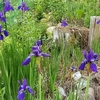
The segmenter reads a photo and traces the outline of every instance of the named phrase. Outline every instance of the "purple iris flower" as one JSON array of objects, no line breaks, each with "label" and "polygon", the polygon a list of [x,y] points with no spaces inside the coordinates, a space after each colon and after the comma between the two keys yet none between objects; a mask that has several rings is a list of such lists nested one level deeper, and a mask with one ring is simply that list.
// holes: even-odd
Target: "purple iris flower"
[{"label": "purple iris flower", "polygon": [[66,20],[62,20],[62,22],[61,26],[65,26],[63,27],[68,26],[68,22],[67,24]]},{"label": "purple iris flower", "polygon": [[20,100],[24,100],[25,96],[25,94],[26,90],[33,95],[34,93],[31,87],[27,85],[27,80],[25,79],[24,78],[21,85],[20,81],[17,82],[20,84],[18,91],[17,99]]},{"label": "purple iris flower", "polygon": [[32,56],[39,57],[50,57],[50,55],[46,53],[42,52],[41,48],[40,50],[41,41],[37,41],[33,47],[32,48],[32,53],[29,54],[29,55],[22,63],[23,66],[28,65],[30,63],[31,59]]},{"label": "purple iris flower", "polygon": [[3,37],[2,33],[7,37],[8,36],[8,32],[6,30],[2,30],[2,26],[0,24],[0,40],[3,40],[4,39],[4,35]]},{"label": "purple iris flower", "polygon": [[3,12],[0,12],[0,21],[5,22],[6,22],[6,20],[4,16]]},{"label": "purple iris flower", "polygon": [[84,70],[86,64],[90,64],[90,66],[89,66],[91,71],[97,72],[97,67],[95,63],[93,62],[96,61],[97,61],[99,57],[97,53],[94,53],[91,49],[88,54],[87,54],[86,50],[83,51],[84,57],[86,59],[83,60],[79,68],[80,70]]},{"label": "purple iris flower", "polygon": [[30,9],[27,7],[25,2],[21,2],[23,3],[19,6],[18,5],[18,10],[22,10],[24,12]]},{"label": "purple iris flower", "polygon": [[96,24],[100,24],[100,18],[96,23]]},{"label": "purple iris flower", "polygon": [[8,12],[12,10],[13,12],[14,8],[10,5],[10,1],[9,0],[5,0],[7,1],[3,3],[5,4],[4,8],[4,12]]}]

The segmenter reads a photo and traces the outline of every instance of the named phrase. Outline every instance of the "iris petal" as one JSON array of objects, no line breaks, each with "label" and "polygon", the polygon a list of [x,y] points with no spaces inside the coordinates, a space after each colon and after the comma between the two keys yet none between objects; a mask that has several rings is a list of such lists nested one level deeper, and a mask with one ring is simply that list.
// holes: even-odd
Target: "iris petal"
[{"label": "iris petal", "polygon": [[93,53],[95,54],[93,55],[95,60],[98,60],[99,57],[97,53]]},{"label": "iris petal", "polygon": [[92,71],[97,72],[97,68],[96,64],[92,63],[91,63],[90,67]]},{"label": "iris petal", "polygon": [[22,5],[23,7],[27,5],[26,4],[25,2],[22,2]]},{"label": "iris petal", "polygon": [[88,54],[87,60],[89,61],[87,62],[91,61],[92,57],[93,59],[93,54],[94,54],[92,50],[90,50]]},{"label": "iris petal", "polygon": [[28,55],[30,56],[29,57],[35,56],[36,55],[32,53]]},{"label": "iris petal", "polygon": [[90,62],[94,62],[95,60],[93,57],[90,61]]},{"label": "iris petal", "polygon": [[13,11],[14,11],[14,9],[11,5],[10,9]]},{"label": "iris petal", "polygon": [[0,25],[0,33],[2,29],[2,25]]},{"label": "iris petal", "polygon": [[86,50],[83,50],[83,54],[85,59],[87,59],[87,54]]},{"label": "iris petal", "polygon": [[37,51],[41,51],[39,46],[33,46],[32,49],[33,52],[39,50]]},{"label": "iris petal", "polygon": [[0,12],[0,16],[3,16],[3,12]]},{"label": "iris petal", "polygon": [[19,90],[17,98],[19,100],[24,100],[25,94],[24,92],[20,92]]},{"label": "iris petal", "polygon": [[0,40],[3,40],[4,39],[2,34],[0,34]]},{"label": "iris petal", "polygon": [[84,62],[82,62],[79,68],[80,70],[84,70],[86,63]]},{"label": "iris petal", "polygon": [[46,53],[41,52],[41,56],[46,57],[50,57],[50,55]]},{"label": "iris petal", "polygon": [[18,6],[18,10],[22,9],[21,8],[21,6]]},{"label": "iris petal", "polygon": [[100,24],[100,18],[96,23],[96,24]]},{"label": "iris petal", "polygon": [[67,24],[66,20],[62,20],[62,22],[61,26],[65,26],[64,27],[69,25]]},{"label": "iris petal", "polygon": [[22,84],[23,82],[23,88],[25,89],[27,85],[27,80],[25,79],[24,78]]},{"label": "iris petal", "polygon": [[23,87],[19,86],[18,90],[19,92],[22,88]]},{"label": "iris petal", "polygon": [[6,19],[3,17],[0,19],[4,22],[6,22]]},{"label": "iris petal", "polygon": [[23,67],[24,65],[28,65],[29,64],[31,59],[29,58],[31,57],[27,57],[22,63]]},{"label": "iris petal", "polygon": [[22,7],[24,8],[22,9],[24,12],[30,9],[27,8],[29,7],[24,6],[26,7]]},{"label": "iris petal", "polygon": [[30,94],[31,92],[32,96],[34,93],[31,87],[29,86],[26,87],[26,88]]},{"label": "iris petal", "polygon": [[7,38],[8,34],[8,33],[5,29],[4,31],[4,34]]},{"label": "iris petal", "polygon": [[41,40],[37,40],[34,45],[37,46],[41,46],[42,45],[42,41]]}]

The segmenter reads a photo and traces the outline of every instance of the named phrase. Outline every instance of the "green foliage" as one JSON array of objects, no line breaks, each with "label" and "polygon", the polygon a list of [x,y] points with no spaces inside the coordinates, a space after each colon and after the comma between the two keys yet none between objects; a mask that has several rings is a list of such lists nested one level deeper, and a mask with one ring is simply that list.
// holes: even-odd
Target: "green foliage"
[{"label": "green foliage", "polygon": [[68,22],[72,24],[84,26],[89,27],[90,21],[90,16],[96,16],[100,15],[99,9],[100,11],[99,2],[95,0],[94,0],[91,2],[87,0],[86,1],[78,0],[79,1],[71,0],[65,0],[67,1],[61,0],[55,0],[47,2],[49,1],[47,0],[42,0],[40,4],[42,8],[43,11],[47,13],[51,12],[52,13],[51,18],[52,20],[51,21],[55,23],[55,22],[57,23],[61,21],[63,19],[67,19]]},{"label": "green foliage", "polygon": [[5,87],[4,87],[0,89],[0,99],[3,100],[5,93]]},{"label": "green foliage", "polygon": [[43,10],[41,5],[37,5],[37,7],[35,9],[35,17],[38,19],[36,20],[41,20],[43,17]]},{"label": "green foliage", "polygon": [[3,4],[1,0],[0,2],[0,11],[4,10],[3,9]]},{"label": "green foliage", "polygon": [[70,91],[68,100],[74,100],[74,93],[71,91]]}]

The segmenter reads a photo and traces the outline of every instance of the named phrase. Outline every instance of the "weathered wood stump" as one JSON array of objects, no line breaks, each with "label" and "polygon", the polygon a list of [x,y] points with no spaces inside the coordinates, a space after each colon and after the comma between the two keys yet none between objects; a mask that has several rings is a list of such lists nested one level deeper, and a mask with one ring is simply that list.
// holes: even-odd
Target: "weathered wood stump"
[{"label": "weathered wood stump", "polygon": [[[69,41],[73,42],[74,41],[74,43],[76,38],[76,41],[78,41],[78,43],[81,49],[85,49],[88,50],[92,48],[93,43],[94,39],[95,41],[99,39],[97,38],[100,38],[100,24],[96,24],[96,23],[100,18],[100,16],[91,16],[90,23],[90,29],[83,27],[72,27],[66,26],[68,27],[62,27],[60,24],[56,26],[53,32],[54,42],[57,40],[61,43],[62,42],[66,44],[66,40],[67,42]],[[75,38],[75,39],[73,38],[73,34]]]},{"label": "weathered wood stump", "polygon": [[54,34],[53,32],[54,38],[54,43],[57,39],[60,43],[62,42],[66,44],[66,42],[72,44],[76,44],[77,43],[81,49],[88,49],[88,41],[89,29],[84,27],[70,27],[66,26],[68,27],[64,27],[58,26],[60,27],[57,26],[54,30]]},{"label": "weathered wood stump", "polygon": [[90,21],[90,26],[89,39],[89,47],[92,48],[93,41],[96,40],[94,41],[98,40],[99,37],[100,39],[100,24],[96,24],[96,23],[100,18],[100,16],[91,16]]}]

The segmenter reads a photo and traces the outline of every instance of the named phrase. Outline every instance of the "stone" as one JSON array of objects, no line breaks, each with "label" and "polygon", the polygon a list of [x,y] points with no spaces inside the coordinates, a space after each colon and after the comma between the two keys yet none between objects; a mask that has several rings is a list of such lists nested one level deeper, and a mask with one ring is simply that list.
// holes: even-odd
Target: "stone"
[{"label": "stone", "polygon": [[47,28],[46,33],[50,39],[51,38],[53,37],[54,30],[56,26],[51,26]]},{"label": "stone", "polygon": [[88,94],[88,100],[95,100],[94,91],[95,90],[91,87],[89,87]]},{"label": "stone", "polygon": [[96,78],[99,84],[100,84],[100,72],[99,72],[95,74],[95,78]]},{"label": "stone", "polygon": [[59,85],[58,89],[59,93],[60,96],[64,96],[64,97],[68,95],[65,94],[65,90],[61,87]]},{"label": "stone", "polygon": [[97,89],[97,96],[98,100],[100,100],[100,86],[98,86]]},{"label": "stone", "polygon": [[54,30],[56,26],[51,26],[47,28],[47,33],[53,33]]}]

